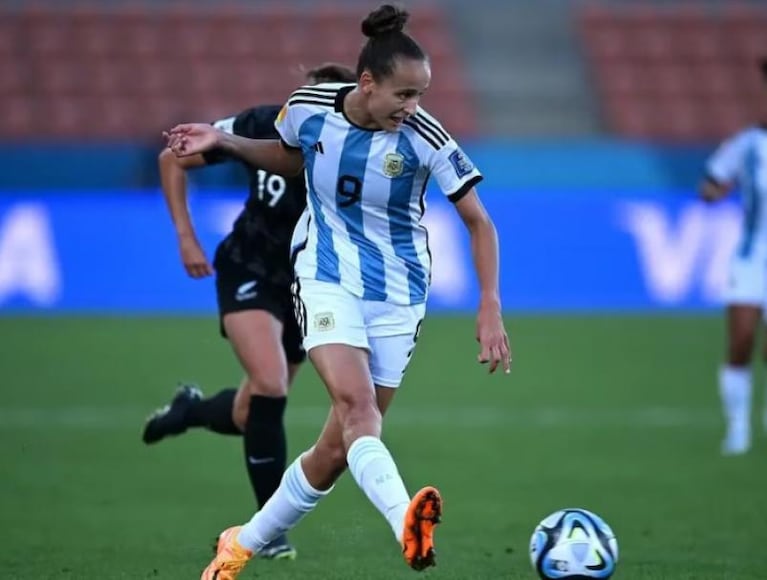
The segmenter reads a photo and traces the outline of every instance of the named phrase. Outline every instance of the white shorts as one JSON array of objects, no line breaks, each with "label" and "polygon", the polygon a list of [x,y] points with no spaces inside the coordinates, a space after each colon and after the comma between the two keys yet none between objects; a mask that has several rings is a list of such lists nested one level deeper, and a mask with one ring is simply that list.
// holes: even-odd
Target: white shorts
[{"label": "white shorts", "polygon": [[307,352],[318,346],[328,344],[344,344],[369,350],[370,355],[370,372],[375,385],[387,387],[398,387],[412,355],[426,308],[426,304],[408,305],[396,305],[385,302],[364,300],[352,294],[338,284],[302,278],[296,283],[294,293],[298,297],[296,314],[304,334],[303,344]]},{"label": "white shorts", "polygon": [[763,307],[767,299],[767,252],[757,247],[748,256],[741,256],[736,253],[731,260],[727,283],[724,295],[725,302],[730,305],[739,304]]}]

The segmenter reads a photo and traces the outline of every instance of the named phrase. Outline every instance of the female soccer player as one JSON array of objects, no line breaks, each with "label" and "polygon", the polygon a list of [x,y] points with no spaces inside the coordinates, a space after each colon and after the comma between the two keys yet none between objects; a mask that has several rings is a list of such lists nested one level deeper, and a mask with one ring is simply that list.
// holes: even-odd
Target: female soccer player
[{"label": "female soccer player", "polygon": [[[762,123],[739,132],[723,143],[708,161],[706,178],[700,186],[701,197],[707,201],[716,201],[727,195],[735,183],[739,185],[743,198],[745,212],[740,242],[731,261],[726,295],[727,309],[727,331],[728,339],[726,361],[719,371],[719,388],[727,427],[721,450],[724,455],[739,455],[747,452],[751,445],[751,403],[752,393],[751,364],[756,334],[762,320],[767,291],[767,123]],[[763,79],[767,87],[767,58],[761,64]],[[764,418],[765,429],[767,425],[767,413]]]},{"label": "female soccer player", "polygon": [[[229,235],[218,245],[214,261],[221,334],[228,339],[246,375],[239,389],[225,389],[204,400],[201,391],[190,384],[180,387],[170,404],[154,413],[144,425],[143,440],[148,444],[185,431],[191,427],[205,427],[215,432],[243,436],[246,468],[258,504],[261,508],[278,487],[287,459],[284,414],[288,389],[305,357],[301,333],[294,315],[290,287],[293,280],[293,269],[290,259],[290,241],[295,224],[306,206],[306,186],[302,175],[287,179],[258,167],[249,167],[250,194]],[[186,169],[237,159],[216,150],[179,159],[166,148],[159,156],[159,165],[163,191],[176,229],[182,262],[190,277],[199,278],[212,275],[214,271],[197,239],[187,205]],[[267,105],[247,109],[235,116],[217,121],[212,125],[229,133],[255,139],[277,138],[274,122],[281,106]],[[307,71],[307,79],[312,84],[331,82],[353,82],[356,77],[352,69],[332,63]],[[259,558],[294,559],[297,553],[282,534],[259,550]]]},{"label": "female soccer player", "polygon": [[468,227],[481,292],[477,326],[480,362],[487,363],[492,373],[501,365],[508,373],[511,353],[502,320],[498,284],[497,234],[473,187],[482,176],[440,124],[417,105],[431,80],[429,61],[420,46],[402,30],[409,14],[387,4],[371,13],[362,23],[362,32],[369,38],[358,59],[356,85],[320,85],[294,91],[275,123],[282,141],[260,142],[235,137],[205,125],[178,125],[167,134],[169,148],[181,157],[219,147],[249,162],[289,176],[306,168],[309,206],[294,234],[297,308],[309,357],[325,383],[333,405],[317,443],[289,466],[276,493],[247,524],[227,529],[220,535],[217,556],[203,573],[202,579],[234,580],[253,554],[278,534],[291,528],[327,494],[347,464],[356,482],[389,523],[409,565],[418,570],[434,565],[433,532],[441,514],[441,496],[435,487],[424,487],[411,500],[389,451],[380,439],[382,415],[390,404],[410,358],[424,313],[430,273],[430,258],[421,219],[424,210],[423,196],[427,179],[432,173]]}]

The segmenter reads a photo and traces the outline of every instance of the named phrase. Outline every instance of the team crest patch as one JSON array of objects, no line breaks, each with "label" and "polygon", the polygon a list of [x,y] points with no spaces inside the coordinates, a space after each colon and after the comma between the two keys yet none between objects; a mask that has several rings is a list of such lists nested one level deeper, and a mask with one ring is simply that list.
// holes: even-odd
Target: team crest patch
[{"label": "team crest patch", "polygon": [[333,313],[329,312],[324,312],[315,314],[314,319],[314,326],[315,330],[323,332],[333,330],[335,326],[335,323]]},{"label": "team crest patch", "polygon": [[472,163],[461,149],[457,149],[448,157],[453,166],[458,177],[461,178],[471,173],[475,169]]},{"label": "team crest patch", "polygon": [[384,159],[383,172],[386,176],[391,178],[400,176],[404,170],[404,157],[397,153],[387,153]]}]

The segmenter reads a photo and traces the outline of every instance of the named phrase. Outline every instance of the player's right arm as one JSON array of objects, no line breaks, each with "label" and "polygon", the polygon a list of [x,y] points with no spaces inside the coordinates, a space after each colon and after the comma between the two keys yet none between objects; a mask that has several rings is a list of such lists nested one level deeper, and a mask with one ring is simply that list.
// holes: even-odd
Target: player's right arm
[{"label": "player's right arm", "polygon": [[303,168],[303,157],[299,149],[286,146],[281,140],[255,140],[228,133],[206,124],[183,124],[175,127],[166,134],[168,147],[179,159],[216,149],[220,149],[232,156],[236,157],[249,164],[280,175],[291,177],[299,174]]},{"label": "player's right arm", "polygon": [[736,182],[740,169],[743,164],[749,132],[742,131],[721,144],[707,162],[705,175],[699,186],[699,195],[704,201],[711,202],[718,201],[728,194]]},{"label": "player's right arm", "polygon": [[187,185],[186,170],[207,165],[204,156],[199,154],[181,158],[176,156],[169,148],[165,148],[160,154],[158,160],[162,191],[176,231],[182,263],[189,276],[195,278],[202,278],[210,275],[214,272],[197,238],[188,207]]}]

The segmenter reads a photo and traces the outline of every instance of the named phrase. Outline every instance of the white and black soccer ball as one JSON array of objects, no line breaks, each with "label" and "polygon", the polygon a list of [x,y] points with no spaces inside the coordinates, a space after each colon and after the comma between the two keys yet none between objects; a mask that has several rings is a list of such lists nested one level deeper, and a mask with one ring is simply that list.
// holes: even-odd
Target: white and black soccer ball
[{"label": "white and black soccer ball", "polygon": [[612,529],[597,515],[584,509],[574,508],[557,511],[544,518],[534,530],[530,544],[530,553],[532,564],[541,579],[545,580],[566,579],[607,579],[613,575],[618,561],[618,544]]}]

